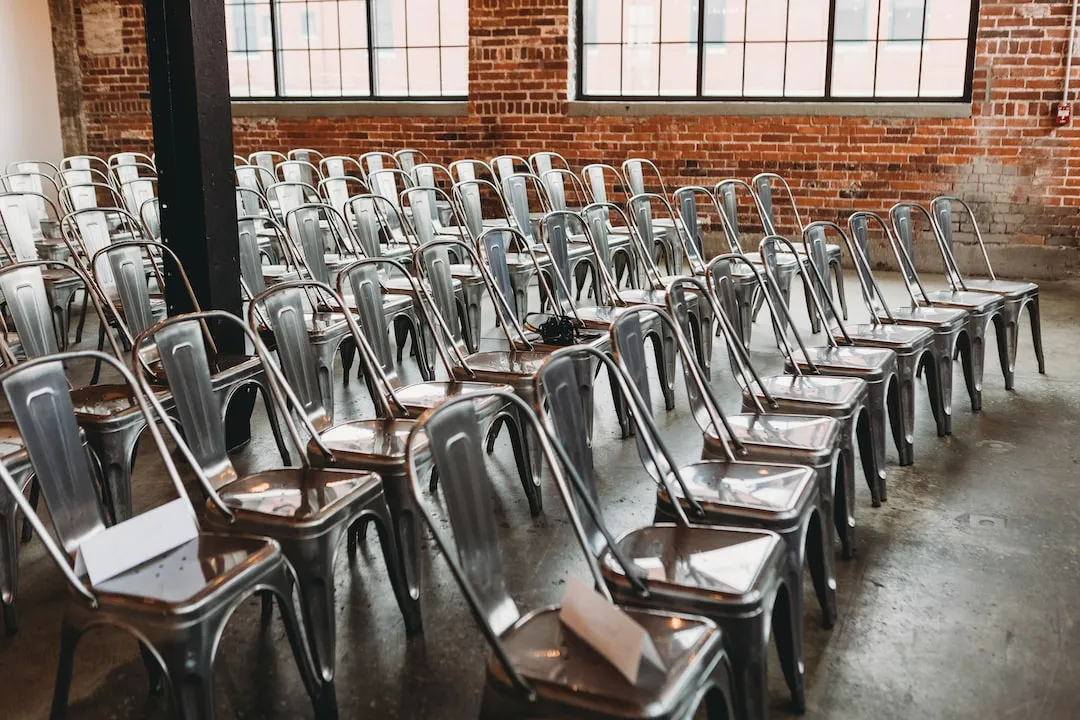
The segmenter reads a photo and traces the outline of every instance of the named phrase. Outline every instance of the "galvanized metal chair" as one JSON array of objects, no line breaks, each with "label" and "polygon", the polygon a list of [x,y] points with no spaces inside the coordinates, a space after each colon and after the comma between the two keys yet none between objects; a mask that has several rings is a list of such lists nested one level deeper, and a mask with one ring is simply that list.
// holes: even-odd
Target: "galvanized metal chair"
[{"label": "galvanized metal chair", "polygon": [[[897,377],[897,357],[894,351],[886,347],[856,347],[847,337],[843,345],[830,334],[826,334],[826,346],[807,348],[799,338],[800,353],[790,357],[784,371],[791,372],[795,365],[802,371],[844,377],[853,377],[865,380],[868,386],[867,406],[870,424],[870,456],[860,451],[867,476],[875,475],[878,482],[869,484],[875,508],[887,498],[885,461],[886,425],[891,420],[894,433],[902,432],[899,381]],[[768,236],[761,241],[761,254],[765,262],[765,278],[773,289],[775,302],[780,306],[783,302],[778,293],[773,274],[775,255],[779,247],[793,254],[794,246],[787,240],[779,236]],[[823,325],[828,323],[828,316],[820,304],[810,276],[816,275],[816,269],[809,261],[800,275],[811,303],[811,310]],[[834,317],[838,315],[830,297],[825,293],[824,299]],[[824,287],[824,280],[817,275],[818,287]],[[798,336],[797,328],[790,322],[791,332]],[[783,325],[774,322],[774,329]]]},{"label": "galvanized metal chair", "polygon": [[872,273],[871,264],[870,224],[880,228],[900,267],[912,262],[909,254],[895,239],[886,221],[875,213],[862,211],[852,214],[847,221],[853,242],[852,257],[856,259],[856,267],[864,301],[874,319],[885,324],[907,327],[926,327],[934,332],[931,348],[937,370],[936,375],[927,375],[927,382],[932,385],[936,380],[939,398],[934,408],[938,437],[952,434],[953,361],[958,354],[961,358],[965,377],[972,374],[970,342],[968,331],[968,314],[966,310],[919,304],[918,278],[912,279],[905,273],[900,273],[912,305],[905,307],[893,307],[888,304]]},{"label": "galvanized metal chair", "polygon": [[[732,678],[720,631],[712,621],[693,615],[627,607],[621,609],[645,629],[659,653],[664,670],[644,686],[632,685],[601,657],[561,625],[558,606],[545,606],[523,614],[506,588],[491,490],[492,480],[482,453],[484,412],[492,396],[503,394],[520,408],[557,478],[564,468],[574,472],[564,450],[559,456],[533,413],[519,397],[490,390],[482,394],[457,397],[424,414],[410,434],[406,449],[413,496],[492,651],[480,713],[482,720],[503,720],[507,718],[564,718],[690,720],[704,701],[710,720],[734,718],[731,701]],[[443,497],[454,540],[446,538],[443,526],[427,510],[420,486],[432,464],[442,479]],[[609,592],[564,482],[557,482],[598,592],[611,600]],[[624,575],[636,578],[639,570],[626,560],[612,540],[614,560]],[[762,534],[770,559],[779,540],[771,534]]]},{"label": "galvanized metal chair", "polygon": [[[921,214],[926,220],[930,232],[934,235],[935,243],[940,243],[934,228],[934,219],[924,207],[915,203],[898,203],[891,208],[889,212],[895,238],[905,252],[907,261],[901,264],[901,273],[917,286],[916,296],[918,303],[939,307],[966,310],[970,358],[970,373],[965,373],[973,413],[981,410],[986,336],[991,325],[995,326],[999,356],[1007,385],[1009,381],[1008,336],[1004,318],[1004,296],[994,294],[964,291],[952,285],[949,290],[927,291],[920,280],[913,261],[915,256],[914,245],[915,234],[912,213]],[[946,274],[949,275],[949,265],[946,259]]]},{"label": "galvanized metal chair", "polygon": [[[743,411],[751,411],[764,407],[771,413],[804,416],[827,416],[837,420],[841,427],[841,471],[836,474],[833,515],[844,558],[853,558],[856,545],[854,505],[855,499],[855,446],[858,441],[866,481],[872,490],[879,484],[873,461],[873,441],[867,404],[869,390],[866,380],[849,377],[831,377],[820,373],[812,362],[806,363],[806,372],[794,359],[795,353],[786,335],[779,328],[780,318],[790,319],[786,304],[775,304],[776,291],[745,255],[731,253],[720,255],[710,261],[707,277],[709,287],[719,300],[718,309],[724,307],[723,297],[730,294],[727,265],[734,262],[742,264],[754,276],[769,312],[788,375],[760,377],[753,371],[754,384],[743,388]],[[801,351],[804,347],[800,336],[796,333],[795,338]],[[731,318],[725,308],[725,317],[730,326]],[[741,354],[743,361],[748,363],[749,355]]]},{"label": "galvanized metal chair", "polygon": [[[168,416],[161,421],[195,470],[208,503],[203,521],[221,533],[273,537],[295,570],[306,634],[319,675],[321,705],[336,713],[335,670],[336,659],[335,558],[347,531],[360,520],[376,522],[390,578],[408,621],[404,595],[404,577],[382,485],[376,473],[313,467],[305,452],[314,446],[324,457],[334,457],[306,413],[307,408],[271,360],[264,344],[239,318],[223,311],[204,311],[174,316],[146,329],[134,341],[131,360],[138,365],[144,348],[152,345],[161,358],[162,377],[170,386],[186,444]],[[207,322],[218,322],[241,330],[269,380],[273,402],[300,457],[300,465],[274,468],[241,475],[228,456],[224,421],[212,379],[213,369],[207,360]],[[292,418],[292,410],[299,417],[308,437],[304,440]],[[144,393],[151,391],[144,375],[139,380]],[[160,415],[164,413],[154,398],[149,399]],[[288,317],[296,323],[295,304]],[[264,602],[264,616],[271,606]]]},{"label": "galvanized metal chair", "polygon": [[[1034,348],[1040,374],[1045,374],[1045,361],[1043,353],[1038,285],[1032,282],[1000,280],[994,273],[973,209],[963,199],[941,195],[930,203],[931,218],[946,267],[948,280],[955,291],[991,292],[1004,298],[1002,313],[1007,335],[1007,356],[998,356],[1003,363],[1002,368],[1005,375],[1006,389],[1013,389],[1020,317],[1024,309],[1028,309]],[[953,218],[956,204],[960,207],[961,223],[967,222],[973,231],[984,261],[988,279],[966,280],[961,273],[953,251]]]},{"label": "galvanized metal chair", "polygon": [[80,350],[28,361],[0,375],[0,382],[22,434],[55,530],[55,541],[6,469],[0,467],[0,482],[29,521],[69,586],[60,636],[60,654],[51,717],[65,718],[76,648],[83,633],[104,626],[122,629],[139,639],[155,687],[163,671],[177,716],[210,720],[215,716],[213,664],[224,627],[236,608],[254,593],[270,593],[280,602],[287,634],[304,682],[318,714],[334,717],[304,644],[299,613],[293,599],[295,576],[279,545],[273,540],[245,535],[220,535],[201,531],[196,539],[93,587],[85,575],[76,574],[74,557],[85,540],[103,531],[108,521],[97,495],[92,462],[82,444],[63,364],[80,359],[93,359],[104,363],[121,376],[127,395],[148,429],[177,496],[196,514],[154,421],[169,421],[159,405],[154,414],[131,372],[115,358],[98,352]]},{"label": "galvanized metal chair", "polygon": [[[843,245],[852,250],[851,240],[838,224],[825,221],[817,221],[807,225],[804,231],[803,244],[813,269],[811,277],[815,284],[819,299],[825,308],[824,326],[838,344],[860,347],[885,348],[896,353],[900,413],[890,412],[891,428],[901,467],[914,463],[915,383],[917,375],[925,371],[927,375],[927,389],[931,406],[937,415],[941,396],[939,388],[938,367],[933,351],[934,331],[925,327],[906,327],[893,324],[887,325],[872,316],[871,323],[847,326],[833,311],[827,288],[821,284],[827,276],[828,262],[825,239],[827,229],[840,235]],[[858,259],[853,257],[858,273],[862,272]]]},{"label": "galvanized metal chair", "polygon": [[[780,235],[774,209],[773,181],[778,181],[794,216],[796,226],[795,230],[801,234],[806,227],[800,214],[792,190],[786,180],[778,174],[766,172],[756,175],[751,181],[759,201],[757,205],[767,235]],[[841,245],[826,244],[825,250],[828,261],[828,268],[835,282],[836,295],[841,307],[843,320],[848,320],[848,312],[844,282]],[[827,280],[830,273],[826,273],[823,277]],[[832,297],[831,287],[827,294]]]},{"label": "galvanized metal chair", "polygon": [[[767,715],[767,650],[771,627],[775,622],[777,647],[797,712],[804,704],[802,684],[802,573],[807,558],[822,593],[835,583],[831,571],[831,536],[821,512],[818,486],[809,467],[736,461],[731,458],[677,465],[652,421],[647,383],[639,386],[641,353],[619,354],[619,386],[634,417],[638,451],[643,466],[658,486],[654,524],[613,539],[586,503],[595,506],[598,498],[591,447],[583,439],[582,405],[572,393],[573,359],[586,350],[562,350],[546,363],[537,382],[541,414],[567,452],[581,484],[575,497],[587,539],[611,593],[623,605],[697,613],[713,619],[723,630],[732,667],[737,717],[761,718]],[[644,316],[664,311],[642,307],[620,320],[613,331],[633,343],[634,325]],[[613,558],[620,551],[628,556],[635,571],[646,577],[630,575]],[[825,620],[831,627],[835,611],[834,595]],[[706,558],[726,555],[732,564],[710,562]],[[679,566],[688,563],[693,568],[688,574]]]}]

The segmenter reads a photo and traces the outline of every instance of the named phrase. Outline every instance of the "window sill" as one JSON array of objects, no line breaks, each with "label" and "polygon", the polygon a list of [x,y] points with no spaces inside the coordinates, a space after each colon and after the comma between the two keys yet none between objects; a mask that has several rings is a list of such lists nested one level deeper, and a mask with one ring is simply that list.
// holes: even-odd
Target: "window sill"
[{"label": "window sill", "polygon": [[275,99],[266,101],[250,100],[232,101],[232,113],[234,117],[316,118],[339,117],[461,117],[468,115],[468,101],[414,101],[380,100],[373,101],[335,100],[320,101],[300,100],[292,101]]},{"label": "window sill", "polygon": [[568,102],[568,116],[580,117],[725,116],[835,116],[901,118],[969,118],[972,114],[971,102],[885,102],[881,103],[861,102],[785,101],[772,102],[738,101],[605,101],[577,100]]}]

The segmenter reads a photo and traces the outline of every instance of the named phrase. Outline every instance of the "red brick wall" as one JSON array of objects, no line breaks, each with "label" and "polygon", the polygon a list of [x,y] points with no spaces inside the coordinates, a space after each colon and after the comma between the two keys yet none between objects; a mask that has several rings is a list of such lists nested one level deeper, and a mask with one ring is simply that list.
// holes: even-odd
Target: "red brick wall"
[{"label": "red brick wall", "polygon": [[[1080,248],[1080,124],[1057,130],[1051,120],[1052,106],[1061,96],[1070,7],[1068,0],[984,0],[981,4],[972,117],[960,119],[895,119],[810,116],[593,118],[568,116],[570,10],[566,0],[471,0],[470,100],[468,117],[338,118],[236,118],[236,150],[243,154],[257,148],[313,147],[329,153],[355,154],[415,146],[441,162],[469,156],[488,158],[504,152],[527,155],[541,148],[558,150],[577,164],[641,154],[655,160],[672,184],[711,184],[726,176],[748,177],[763,170],[778,171],[792,180],[802,204],[814,218],[834,219],[857,209],[884,210],[900,199],[927,201],[934,193],[951,192],[980,203],[980,223],[988,241]],[[83,54],[83,75],[90,150],[99,153],[148,147],[150,135],[140,0],[75,0],[121,3],[125,54],[98,58]]]}]

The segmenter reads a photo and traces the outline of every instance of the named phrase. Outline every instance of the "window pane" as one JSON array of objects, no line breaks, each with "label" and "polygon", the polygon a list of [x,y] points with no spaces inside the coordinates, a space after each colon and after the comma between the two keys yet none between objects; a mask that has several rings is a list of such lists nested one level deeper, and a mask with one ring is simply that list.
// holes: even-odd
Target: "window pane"
[{"label": "window pane", "polygon": [[659,20],[660,0],[624,0],[623,27],[622,38],[624,43],[656,43],[659,39]]},{"label": "window pane", "polygon": [[876,31],[878,16],[878,0],[836,0],[835,30],[834,34],[835,40],[876,40]]},{"label": "window pane", "polygon": [[231,95],[239,97],[245,97],[250,95],[248,76],[248,53],[243,53],[229,52],[228,56],[230,89]]},{"label": "window pane", "polygon": [[899,40],[922,39],[923,19],[924,0],[883,0],[880,17],[879,39]]},{"label": "window pane", "polygon": [[832,94],[836,97],[869,97],[874,95],[875,61],[876,43],[854,41],[838,42],[834,45],[832,84]]},{"label": "window pane", "polygon": [[876,97],[900,97],[917,96],[918,90],[921,42],[916,41],[896,41],[892,42],[879,42],[876,76]]},{"label": "window pane", "polygon": [[[748,96],[781,96],[783,91],[785,64],[785,43],[747,43],[745,50],[745,83],[744,94]],[[751,2],[751,7],[756,4]]]},{"label": "window pane", "polygon": [[339,31],[343,48],[353,49],[364,48],[368,47],[367,26],[367,3],[363,0],[342,0],[338,3],[339,23]]},{"label": "window pane", "polygon": [[284,50],[308,49],[308,35],[301,29],[307,27],[306,21],[307,14],[303,3],[283,2],[278,5],[277,16],[279,43],[279,47]]},{"label": "window pane", "polygon": [[964,92],[968,40],[929,40],[924,43],[921,76],[920,97],[962,97]]},{"label": "window pane", "polygon": [[[787,0],[752,0],[748,3],[746,23],[746,41],[782,40],[786,38],[787,6]],[[747,58],[751,55],[748,47]],[[807,0],[796,0],[801,3]]]},{"label": "window pane", "polygon": [[825,90],[826,42],[798,42],[788,44],[786,62],[785,96],[801,97],[823,97]]},{"label": "window pane", "polygon": [[661,41],[666,42],[693,42],[697,40],[698,26],[698,0],[663,0],[661,7]]},{"label": "window pane", "polygon": [[408,64],[409,95],[437,95],[441,92],[440,67],[440,54],[438,48],[409,48],[407,52]]},{"label": "window pane", "polygon": [[375,49],[376,84],[375,91],[377,95],[390,96],[403,96],[408,94],[407,67],[407,58],[404,49]]},{"label": "window pane", "polygon": [[621,51],[619,45],[594,45],[584,47],[584,82],[583,93],[591,95],[621,95],[621,79],[620,75],[621,61]]},{"label": "window pane", "polygon": [[926,10],[926,37],[932,39],[966,39],[968,35],[971,10],[971,0],[929,0]]},{"label": "window pane", "polygon": [[309,2],[307,9],[302,16],[301,31],[307,38],[311,48],[324,49],[337,49],[340,45],[338,11],[338,2],[324,1],[322,2]]},{"label": "window pane", "polygon": [[724,44],[706,44],[704,54],[703,94],[713,96],[737,96],[742,94],[743,45],[739,43],[726,43]]},{"label": "window pane", "polygon": [[258,53],[248,53],[250,92],[251,97],[272,96],[276,94],[274,75],[274,54],[269,50]]},{"label": "window pane", "polygon": [[309,95],[311,90],[310,79],[309,52],[305,51],[285,50],[281,52],[282,62],[282,70],[283,90],[286,95],[295,95],[304,96]]},{"label": "window pane", "polygon": [[370,87],[368,61],[368,52],[364,50],[341,50],[341,59],[342,95],[347,96],[370,96]]},{"label": "window pane", "polygon": [[696,94],[697,70],[697,44],[666,44],[661,46],[660,67],[661,72],[660,81],[660,95],[676,95],[691,96]]},{"label": "window pane", "polygon": [[468,7],[467,0],[440,0],[439,6],[440,28],[440,43],[444,46],[468,46]]},{"label": "window pane", "polygon": [[632,95],[658,95],[659,67],[659,46],[655,44],[636,44],[623,47],[622,66],[622,88],[623,94]]},{"label": "window pane", "polygon": [[798,0],[790,3],[789,9],[787,37],[788,41],[811,40],[828,40],[828,27],[829,5],[828,0]]},{"label": "window pane", "polygon": [[745,0],[705,0],[705,42],[736,42],[743,40],[746,19],[745,14]]},{"label": "window pane", "polygon": [[341,94],[341,77],[339,51],[335,50],[314,50],[310,52],[311,92],[312,96],[332,96]]},{"label": "window pane", "polygon": [[437,47],[439,43],[439,9],[438,0],[407,0],[407,22],[406,26],[408,47]]},{"label": "window pane", "polygon": [[406,42],[405,17],[405,0],[373,0],[375,25],[374,30],[375,46],[384,48],[405,46]]},{"label": "window pane", "polygon": [[441,49],[442,57],[442,94],[452,96],[466,96],[468,91],[468,73],[467,69],[468,57],[468,47],[445,48]]}]

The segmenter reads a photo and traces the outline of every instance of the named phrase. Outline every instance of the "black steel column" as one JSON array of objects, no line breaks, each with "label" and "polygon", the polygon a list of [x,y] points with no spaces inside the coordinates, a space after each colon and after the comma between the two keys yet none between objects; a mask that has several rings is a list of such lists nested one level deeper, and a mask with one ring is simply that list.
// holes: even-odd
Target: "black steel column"
[{"label": "black steel column", "polygon": [[[201,307],[241,314],[240,276],[233,166],[233,147],[224,0],[143,0],[148,49],[151,101],[163,240],[182,262]],[[193,310],[179,273],[171,261],[166,262],[166,298],[170,316]],[[245,342],[239,329],[223,325],[213,328],[215,341],[221,353],[243,353]],[[251,403],[237,402],[236,413],[230,412],[229,431],[233,445],[247,439]]]}]

